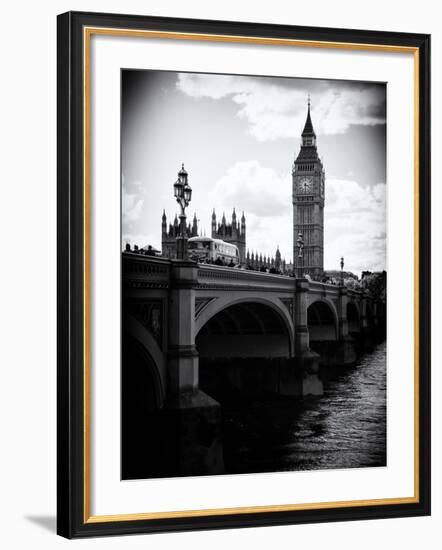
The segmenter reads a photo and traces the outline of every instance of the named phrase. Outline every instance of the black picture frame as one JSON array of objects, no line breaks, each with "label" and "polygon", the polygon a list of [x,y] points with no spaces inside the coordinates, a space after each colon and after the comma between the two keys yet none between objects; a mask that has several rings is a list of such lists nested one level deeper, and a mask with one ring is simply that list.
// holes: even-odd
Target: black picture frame
[{"label": "black picture frame", "polygon": [[[430,507],[430,35],[418,34],[202,20],[94,13],[69,12],[58,16],[57,61],[57,119],[58,238],[57,339],[58,350],[57,441],[58,466],[57,501],[58,534],[66,538],[260,526],[429,515]],[[88,395],[84,382],[85,270],[89,268],[85,263],[84,144],[84,27],[104,27],[188,33],[194,33],[338,43],[349,47],[353,44],[378,45],[413,48],[418,59],[419,119],[418,133],[419,151],[418,239],[419,245],[418,263],[419,285],[417,290],[419,302],[418,315],[419,352],[418,357],[418,420],[419,440],[418,497],[415,502],[260,512],[211,514],[206,516],[122,520],[90,521],[88,517],[85,478],[84,406]]]}]

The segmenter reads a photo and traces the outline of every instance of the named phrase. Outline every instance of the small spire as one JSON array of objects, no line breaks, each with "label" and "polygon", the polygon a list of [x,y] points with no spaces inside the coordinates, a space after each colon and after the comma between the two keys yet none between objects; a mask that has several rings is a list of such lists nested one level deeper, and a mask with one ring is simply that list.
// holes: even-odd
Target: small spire
[{"label": "small spire", "polygon": [[216,220],[215,208],[213,208],[212,219],[215,220]]}]

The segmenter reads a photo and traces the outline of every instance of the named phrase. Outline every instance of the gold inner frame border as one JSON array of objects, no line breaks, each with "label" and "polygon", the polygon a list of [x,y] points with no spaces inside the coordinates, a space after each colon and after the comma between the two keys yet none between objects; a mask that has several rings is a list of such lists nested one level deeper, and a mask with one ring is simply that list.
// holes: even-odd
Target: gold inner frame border
[{"label": "gold inner frame border", "polygon": [[[83,456],[84,464],[84,494],[83,503],[84,523],[101,523],[121,521],[153,520],[177,518],[206,517],[222,515],[331,509],[352,507],[406,504],[419,503],[419,296],[419,110],[419,51],[418,47],[342,42],[320,41],[196,33],[187,33],[85,26],[83,30],[83,58],[84,150],[83,154],[84,186],[84,328],[83,380],[84,398],[83,424],[84,446]],[[91,515],[90,431],[90,402],[91,398],[90,381],[90,334],[91,330],[90,321],[90,162],[90,44],[92,35],[102,35],[150,38],[235,43],[245,43],[261,45],[373,51],[378,52],[409,53],[413,54],[414,71],[414,250],[414,495],[409,497],[341,501],[224,508],[104,515]]]}]

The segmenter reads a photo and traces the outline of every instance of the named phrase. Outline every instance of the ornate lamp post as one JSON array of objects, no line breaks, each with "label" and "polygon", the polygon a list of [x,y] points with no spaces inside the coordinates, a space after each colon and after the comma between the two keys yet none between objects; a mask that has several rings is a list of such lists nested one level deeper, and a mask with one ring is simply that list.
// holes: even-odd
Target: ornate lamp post
[{"label": "ornate lamp post", "polygon": [[343,286],[343,273],[344,263],[344,259],[345,258],[341,257],[340,264],[341,271],[340,276],[340,285]]},{"label": "ornate lamp post", "polygon": [[302,277],[303,273],[303,251],[304,245],[303,234],[299,231],[298,236],[296,243],[298,248],[298,263],[297,261],[298,267],[298,271],[297,275],[298,277]]},{"label": "ornate lamp post", "polygon": [[181,212],[179,216],[180,222],[180,233],[177,239],[177,258],[182,260],[187,259],[187,237],[185,208],[188,206],[191,200],[192,190],[188,183],[188,174],[184,167],[184,162],[181,169],[178,173],[178,178],[174,185],[174,195],[181,209]]}]

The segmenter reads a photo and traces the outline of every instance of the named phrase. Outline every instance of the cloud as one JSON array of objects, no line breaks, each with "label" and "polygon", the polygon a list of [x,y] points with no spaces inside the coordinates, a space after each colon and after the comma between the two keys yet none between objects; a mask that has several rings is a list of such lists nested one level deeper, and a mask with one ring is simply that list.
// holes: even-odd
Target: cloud
[{"label": "cloud", "polygon": [[291,177],[289,173],[278,174],[273,169],[262,166],[257,160],[237,162],[227,170],[225,175],[218,180],[209,194],[210,204],[215,204],[219,208],[230,209],[234,206],[240,211],[245,210],[252,211],[255,215],[266,217],[288,212],[291,202]]},{"label": "cloud", "polygon": [[123,214],[122,212],[123,219],[123,223],[126,224],[136,221],[139,218],[144,201],[145,200],[139,198],[134,194],[129,194],[125,193],[127,194],[123,194]]},{"label": "cloud", "polygon": [[252,251],[264,254],[267,256],[274,256],[278,245],[282,256],[287,262],[291,261],[293,254],[293,225],[291,213],[281,214],[276,214],[272,217],[260,217],[252,212],[246,213],[247,229],[247,247],[251,253]]},{"label": "cloud", "polygon": [[[223,211],[230,222],[232,208],[236,207],[237,215],[245,210],[247,233],[247,249],[267,255],[274,255],[278,244],[283,257],[288,261],[293,257],[292,181],[289,173],[278,174],[272,169],[261,165],[257,160],[236,162],[227,170],[226,174],[217,181],[209,194],[208,203],[216,205],[217,220],[220,221]],[[326,269],[338,269],[340,257],[344,255],[346,268],[358,273],[363,270],[378,270],[385,269],[386,255],[386,184],[379,183],[369,187],[352,180],[326,179],[325,228],[325,255],[324,264]]]},{"label": "cloud", "polygon": [[245,78],[227,75],[204,75],[189,73],[178,73],[177,89],[183,92],[188,96],[196,98],[208,97],[214,99],[220,99],[237,91],[240,83]]},{"label": "cloud", "polygon": [[340,257],[344,256],[346,268],[357,273],[363,270],[381,270],[386,268],[386,184],[378,183],[370,187],[365,187],[354,181],[331,179],[326,181],[325,230],[325,269],[338,269]]},{"label": "cloud", "polygon": [[238,106],[237,115],[248,123],[248,132],[259,141],[267,141],[282,138],[297,138],[302,130],[306,116],[306,99],[309,88],[312,93],[312,117],[315,130],[318,135],[331,135],[344,133],[350,125],[373,125],[385,123],[385,87],[378,85],[325,81],[301,81],[293,79],[260,78],[223,75],[208,75],[179,73],[176,88],[192,98],[209,98],[213,100],[229,99]]},{"label": "cloud", "polygon": [[123,227],[131,227],[131,225],[139,219],[144,202],[143,193],[143,185],[140,181],[136,181],[131,184],[128,184],[123,175],[122,180],[122,223]]},{"label": "cloud", "polygon": [[208,203],[216,205],[217,220],[220,222],[223,210],[226,214],[226,218],[230,221],[232,209],[236,207],[238,218],[244,209],[246,218],[247,236],[247,246],[250,251],[254,250],[267,255],[274,255],[278,244],[283,255],[288,259],[291,255],[292,237],[290,233],[292,204],[291,197],[291,175],[287,173],[276,173],[273,169],[263,166],[255,160],[237,162],[228,169],[225,175],[216,182],[208,196]]}]

